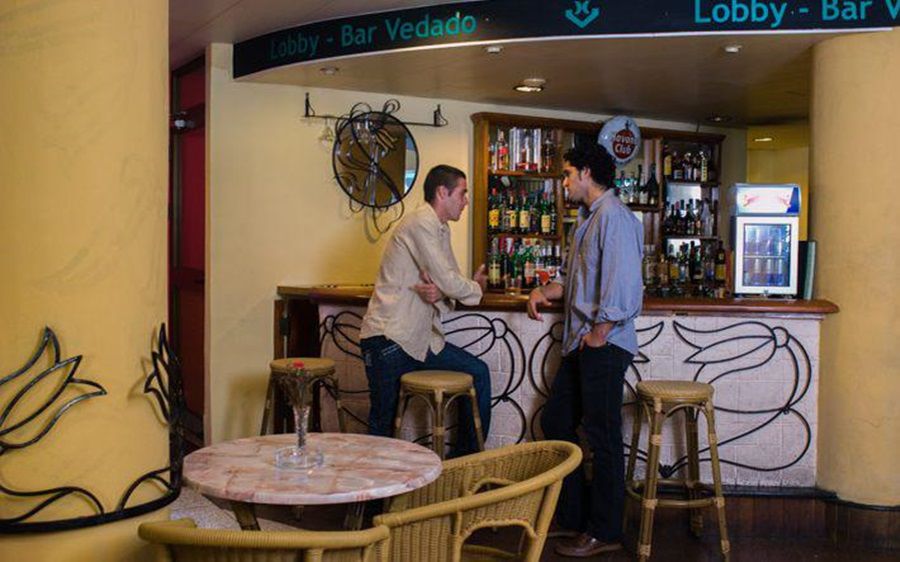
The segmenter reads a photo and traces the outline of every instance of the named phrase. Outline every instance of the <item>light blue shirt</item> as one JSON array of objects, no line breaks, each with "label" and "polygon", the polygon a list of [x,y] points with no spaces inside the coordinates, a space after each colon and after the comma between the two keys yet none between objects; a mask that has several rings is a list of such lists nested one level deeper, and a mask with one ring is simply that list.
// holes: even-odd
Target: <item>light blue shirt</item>
[{"label": "light blue shirt", "polygon": [[567,254],[560,281],[565,286],[565,323],[562,353],[567,354],[578,349],[581,339],[596,323],[610,322],[614,324],[606,341],[635,355],[639,352],[634,320],[641,313],[643,298],[642,260],[643,238],[643,226],[628,207],[617,198],[612,190],[607,190],[587,209],[583,207],[568,244]]}]

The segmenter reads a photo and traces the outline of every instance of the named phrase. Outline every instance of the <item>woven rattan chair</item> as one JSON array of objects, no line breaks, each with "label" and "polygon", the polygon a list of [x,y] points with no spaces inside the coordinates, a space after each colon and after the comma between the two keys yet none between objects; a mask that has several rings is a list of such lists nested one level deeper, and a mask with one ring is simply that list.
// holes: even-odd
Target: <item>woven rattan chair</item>
[{"label": "woven rattan chair", "polygon": [[[578,446],[562,441],[544,441],[521,444],[487,451],[443,462],[442,476],[428,486],[393,499],[388,512],[375,518],[375,525],[385,525],[391,529],[390,562],[457,562],[461,560],[513,559],[534,562],[539,560],[556,505],[563,478],[579,466],[582,454]],[[511,526],[522,527],[523,537],[518,552],[511,553],[488,547],[463,544],[479,528],[498,528]]]},{"label": "woven rattan chair", "polygon": [[141,538],[149,542],[163,545],[171,560],[177,562],[387,562],[389,530],[382,526],[354,532],[317,532],[297,530],[288,532],[238,531],[197,528],[191,519],[143,523],[139,526],[138,533]]}]

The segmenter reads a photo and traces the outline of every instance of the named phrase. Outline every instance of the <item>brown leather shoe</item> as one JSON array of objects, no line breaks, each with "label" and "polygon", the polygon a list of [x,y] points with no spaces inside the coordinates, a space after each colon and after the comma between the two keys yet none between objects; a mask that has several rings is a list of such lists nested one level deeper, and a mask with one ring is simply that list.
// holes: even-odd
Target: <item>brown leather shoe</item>
[{"label": "brown leather shoe", "polygon": [[622,543],[610,543],[599,540],[586,533],[582,533],[576,537],[559,543],[555,547],[555,552],[562,556],[583,558],[593,556],[601,553],[614,551],[622,549]]}]

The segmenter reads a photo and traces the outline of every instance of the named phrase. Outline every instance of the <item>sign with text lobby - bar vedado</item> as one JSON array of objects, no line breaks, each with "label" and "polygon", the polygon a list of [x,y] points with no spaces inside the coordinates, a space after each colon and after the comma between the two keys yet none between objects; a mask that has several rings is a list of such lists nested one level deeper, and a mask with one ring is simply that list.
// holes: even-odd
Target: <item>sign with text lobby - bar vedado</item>
[{"label": "sign with text lobby - bar vedado", "polygon": [[416,47],[548,37],[587,37],[654,34],[699,34],[734,31],[841,30],[891,28],[900,20],[900,0],[549,0],[483,0],[364,15],[320,22],[277,31],[236,44],[234,48],[234,76],[239,77],[281,66],[343,56]]}]

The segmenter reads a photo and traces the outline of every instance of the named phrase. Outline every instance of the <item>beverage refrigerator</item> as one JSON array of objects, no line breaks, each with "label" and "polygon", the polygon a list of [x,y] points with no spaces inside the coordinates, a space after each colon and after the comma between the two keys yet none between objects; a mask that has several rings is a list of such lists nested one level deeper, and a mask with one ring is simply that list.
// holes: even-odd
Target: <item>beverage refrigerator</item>
[{"label": "beverage refrigerator", "polygon": [[731,189],[734,203],[731,238],[734,255],[734,293],[738,295],[796,296],[798,292],[798,268],[800,196],[800,187],[795,184],[734,184]]}]

